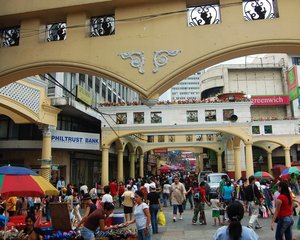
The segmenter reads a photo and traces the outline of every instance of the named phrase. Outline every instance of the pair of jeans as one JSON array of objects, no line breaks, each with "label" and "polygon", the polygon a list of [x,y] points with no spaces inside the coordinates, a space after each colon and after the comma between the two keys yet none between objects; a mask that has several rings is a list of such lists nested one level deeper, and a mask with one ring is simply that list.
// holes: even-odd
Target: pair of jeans
[{"label": "pair of jeans", "polygon": [[187,201],[189,201],[190,205],[190,208],[193,209],[194,205],[193,207],[193,202],[192,198],[193,194],[189,194],[186,196],[186,200],[184,202],[183,206],[183,210],[187,209],[186,208]]},{"label": "pair of jeans", "polygon": [[292,227],[294,223],[293,217],[291,216],[286,216],[288,217],[283,217],[278,219],[278,221],[275,235],[275,239],[277,240],[281,240],[283,239],[283,235],[285,236],[285,240],[292,240]]},{"label": "pair of jeans", "polygon": [[199,218],[199,222],[202,223],[206,223],[206,219],[204,209],[204,204],[206,203],[202,202],[195,202],[194,211],[194,216],[193,214],[192,222],[195,223],[197,222],[198,215],[200,212]]},{"label": "pair of jeans", "polygon": [[151,204],[150,206],[149,204],[149,209],[151,217],[151,222],[153,233],[158,233],[158,216],[157,218],[159,208],[159,204]]},{"label": "pair of jeans", "polygon": [[254,200],[253,202],[252,200],[250,203],[249,201],[249,207],[251,212],[251,216],[249,222],[249,226],[253,228],[254,227],[256,226],[260,226],[258,221],[259,209],[259,205],[255,204]]},{"label": "pair of jeans", "polygon": [[173,214],[176,215],[177,215],[177,207],[181,216],[182,212],[183,214],[183,208],[182,204],[178,205],[180,204],[176,205],[178,204],[173,204]]},{"label": "pair of jeans", "polygon": [[163,206],[166,207],[167,207],[167,201],[169,200],[170,205],[171,207],[170,194],[168,193],[163,193]]},{"label": "pair of jeans", "polygon": [[145,233],[145,229],[138,230],[138,240],[152,240],[152,229],[150,226],[149,231],[149,233],[146,237]]},{"label": "pair of jeans", "polygon": [[91,230],[85,227],[83,227],[80,232],[83,239],[86,240],[91,240],[95,239],[94,231]]}]

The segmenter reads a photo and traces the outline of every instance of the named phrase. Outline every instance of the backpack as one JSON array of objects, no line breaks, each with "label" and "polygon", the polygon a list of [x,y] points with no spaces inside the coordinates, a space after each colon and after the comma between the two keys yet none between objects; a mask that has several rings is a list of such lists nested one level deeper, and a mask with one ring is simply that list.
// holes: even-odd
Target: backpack
[{"label": "backpack", "polygon": [[193,198],[195,202],[201,202],[201,192],[198,188],[194,193],[194,194]]}]

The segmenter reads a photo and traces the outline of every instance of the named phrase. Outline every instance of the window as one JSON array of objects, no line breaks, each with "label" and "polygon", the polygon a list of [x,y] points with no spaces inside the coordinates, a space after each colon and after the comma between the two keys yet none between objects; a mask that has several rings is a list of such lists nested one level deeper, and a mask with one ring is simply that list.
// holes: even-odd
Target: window
[{"label": "window", "polygon": [[14,27],[6,28],[1,30],[0,32],[2,33],[1,36],[1,47],[8,47],[17,46],[19,45],[20,31],[20,26],[16,26]]},{"label": "window", "polygon": [[198,122],[198,111],[188,111],[186,112],[187,114],[187,122]]},{"label": "window", "polygon": [[279,16],[277,4],[277,0],[243,0],[243,11],[244,19],[247,21],[252,21],[256,20],[269,19],[278,18]]},{"label": "window", "polygon": [[186,142],[192,142],[193,140],[193,135],[186,135]]},{"label": "window", "polygon": [[151,123],[162,123],[162,119],[161,114],[163,113],[159,112],[151,112]]},{"label": "window", "polygon": [[133,114],[134,120],[134,124],[143,124],[144,122],[144,113],[142,112],[134,112]]},{"label": "window", "polygon": [[116,116],[116,124],[127,124],[127,113],[117,113]]},{"label": "window", "polygon": [[292,64],[295,65],[300,65],[300,57],[292,57]]},{"label": "window", "polygon": [[175,136],[173,135],[171,135],[168,137],[169,141],[170,142],[175,142]]},{"label": "window", "polygon": [[90,29],[91,33],[90,34],[91,37],[106,36],[115,34],[115,16],[113,15],[109,15],[105,16],[91,17]]},{"label": "window", "polygon": [[259,126],[252,126],[252,134],[260,134],[260,130]]},{"label": "window", "polygon": [[79,85],[81,86],[85,86],[85,75],[83,74],[79,74]]},{"label": "window", "polygon": [[221,22],[220,13],[220,9],[218,5],[203,5],[205,6],[200,6],[192,7],[187,9],[188,19],[188,26],[191,27],[197,26],[214,24],[218,24]]},{"label": "window", "polygon": [[266,125],[265,124],[264,129],[265,134],[272,134],[272,125]]},{"label": "window", "polygon": [[195,136],[195,140],[197,141],[201,141],[202,139],[202,134],[198,134],[196,135]]},{"label": "window", "polygon": [[234,115],[234,110],[232,109],[223,109],[223,121],[231,121],[231,119],[232,121],[231,116]]},{"label": "window", "polygon": [[216,121],[216,110],[205,110],[205,121]]},{"label": "window", "polygon": [[66,22],[59,22],[61,23],[56,23],[50,24],[46,26],[46,38],[48,42],[57,41],[66,40],[67,30],[67,26]]},{"label": "window", "polygon": [[165,136],[163,135],[159,135],[158,138],[158,142],[165,142]]},{"label": "window", "polygon": [[154,142],[154,137],[155,136],[151,135],[147,137],[147,142]]}]

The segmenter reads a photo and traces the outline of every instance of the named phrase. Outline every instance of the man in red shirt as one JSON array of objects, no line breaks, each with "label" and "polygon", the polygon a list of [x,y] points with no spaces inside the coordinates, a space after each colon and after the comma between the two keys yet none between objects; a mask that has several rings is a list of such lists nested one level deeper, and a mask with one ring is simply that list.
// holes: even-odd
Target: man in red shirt
[{"label": "man in red shirt", "polygon": [[[199,188],[197,182],[195,182],[193,192],[195,209],[194,207],[194,215],[192,220],[192,224],[194,225],[196,224],[199,212],[200,212],[199,221],[201,225],[206,225],[206,219],[204,210],[205,202],[208,206],[212,205],[207,201],[206,197],[205,184],[206,184],[205,182],[201,182]],[[199,193],[200,198],[199,199],[196,197],[197,193],[198,191]]]},{"label": "man in red shirt", "polygon": [[113,198],[113,201],[115,205],[117,193],[117,182],[115,178],[109,185],[110,189],[110,193]]}]

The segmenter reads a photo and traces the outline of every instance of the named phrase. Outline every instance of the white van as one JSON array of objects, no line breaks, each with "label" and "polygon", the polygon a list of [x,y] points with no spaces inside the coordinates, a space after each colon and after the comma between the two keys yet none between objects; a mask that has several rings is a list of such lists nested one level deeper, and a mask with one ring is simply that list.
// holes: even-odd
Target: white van
[{"label": "white van", "polygon": [[207,175],[207,182],[210,188],[210,192],[209,194],[210,198],[214,196],[217,196],[219,191],[219,184],[221,180],[224,175],[226,176],[228,180],[230,180],[229,176],[225,173],[211,173]]},{"label": "white van", "polygon": [[208,170],[204,171],[201,171],[198,176],[198,182],[200,186],[200,183],[204,181],[204,179],[208,174],[213,173],[212,171]]}]

